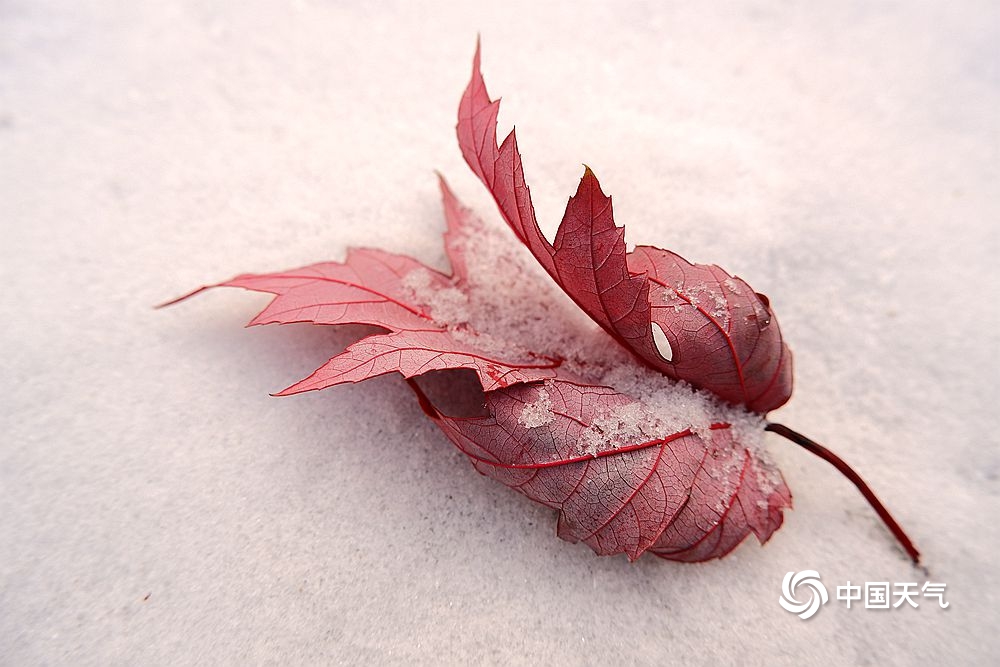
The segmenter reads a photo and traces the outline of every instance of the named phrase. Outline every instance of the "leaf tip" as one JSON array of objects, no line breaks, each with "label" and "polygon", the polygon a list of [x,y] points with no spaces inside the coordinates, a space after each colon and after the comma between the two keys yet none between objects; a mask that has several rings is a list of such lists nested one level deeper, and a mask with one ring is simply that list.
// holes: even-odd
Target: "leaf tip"
[{"label": "leaf tip", "polygon": [[154,310],[162,309],[182,302],[210,288],[210,286],[202,286],[192,291],[180,296],[158,304],[153,306]]},{"label": "leaf tip", "polygon": [[585,163],[583,163],[584,173],[581,178],[580,189],[581,191],[585,186],[589,188],[595,188],[601,196],[605,196],[599,180],[593,170]]},{"label": "leaf tip", "polygon": [[439,170],[434,170],[434,172],[437,177],[440,191],[446,199],[454,200],[455,196],[449,184],[443,174]]},{"label": "leaf tip", "polygon": [[314,390],[314,387],[305,387],[304,384],[314,377],[310,375],[310,377],[295,383],[279,391],[268,394],[273,397],[285,397]]}]

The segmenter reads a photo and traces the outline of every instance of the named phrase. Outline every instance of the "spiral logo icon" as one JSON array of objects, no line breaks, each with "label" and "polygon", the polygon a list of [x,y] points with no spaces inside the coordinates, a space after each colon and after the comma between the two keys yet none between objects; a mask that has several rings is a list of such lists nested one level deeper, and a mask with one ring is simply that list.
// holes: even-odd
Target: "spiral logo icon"
[{"label": "spiral logo icon", "polygon": [[[808,619],[817,613],[821,606],[827,603],[829,598],[827,589],[821,581],[819,573],[812,570],[806,570],[797,573],[789,572],[784,576],[782,584],[782,595],[779,599],[779,603],[785,610],[796,614],[803,620]],[[809,589],[809,600],[801,601],[794,595],[800,585]]]}]

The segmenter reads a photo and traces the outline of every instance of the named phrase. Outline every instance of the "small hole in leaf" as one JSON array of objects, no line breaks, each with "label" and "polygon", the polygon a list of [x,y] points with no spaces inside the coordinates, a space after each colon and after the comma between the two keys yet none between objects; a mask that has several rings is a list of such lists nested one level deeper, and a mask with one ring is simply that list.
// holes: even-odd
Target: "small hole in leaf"
[{"label": "small hole in leaf", "polygon": [[672,361],[672,348],[666,335],[660,325],[654,322],[652,324],[652,330],[653,340],[658,352],[663,359],[667,361]]}]

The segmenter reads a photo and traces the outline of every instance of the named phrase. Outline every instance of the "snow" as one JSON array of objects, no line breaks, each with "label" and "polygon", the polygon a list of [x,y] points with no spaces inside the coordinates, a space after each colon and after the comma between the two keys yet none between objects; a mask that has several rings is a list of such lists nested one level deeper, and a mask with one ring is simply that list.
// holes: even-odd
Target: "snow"
[{"label": "snow", "polygon": [[[468,321],[473,330],[501,341],[500,350],[523,348],[570,358],[570,364],[577,363],[592,351],[588,345],[607,347],[603,333],[555,284],[498,215],[492,215],[490,222],[473,213],[464,229],[468,234],[456,238],[454,246],[465,258],[469,276],[466,288],[469,306]],[[622,353],[613,350],[609,359],[622,359]]]},{"label": "snow", "polygon": [[547,390],[541,387],[538,391],[536,400],[531,403],[525,404],[518,418],[518,422],[526,428],[531,429],[538,428],[550,424],[555,420],[555,416],[552,411],[552,403]]},{"label": "snow", "polygon": [[436,324],[448,327],[457,327],[468,322],[470,316],[468,310],[468,297],[464,292],[453,286],[444,287],[435,285],[431,272],[426,269],[415,269],[405,276],[402,283],[404,288],[410,292],[414,303],[427,309],[429,314]]},{"label": "snow", "polygon": [[[992,663],[1000,652],[999,524],[1000,425],[994,405],[1000,374],[996,219],[1000,200],[998,10],[994,3],[804,4],[526,3],[469,4],[241,3],[16,0],[0,4],[0,195],[3,206],[3,407],[0,419],[0,664],[385,663],[560,663],[827,664]],[[267,298],[226,289],[161,312],[150,307],[206,281],[341,258],[348,246],[381,247],[447,267],[441,247],[442,217],[434,168],[444,173],[462,201],[493,221],[496,208],[461,159],[454,135],[455,112],[479,31],[490,93],[503,97],[501,129],[515,123],[539,220],[550,239],[587,161],[611,196],[629,242],[664,246],[693,261],[716,263],[767,295],[795,356],[795,396],[771,417],[820,440],[858,469],[922,549],[928,573],[912,568],[854,488],[827,464],[769,433],[762,439],[795,494],[795,508],[766,547],[751,540],[722,561],[693,566],[654,559],[603,558],[554,538],[553,513],[477,473],[424,416],[405,385],[392,377],[292,398],[267,395],[310,372],[363,330],[242,326]],[[848,581],[946,582],[947,611],[921,597],[919,609],[847,610],[834,592]],[[776,604],[785,572],[818,570],[832,599],[806,622]],[[530,305],[542,292],[510,294],[524,326],[577,315]],[[573,356],[596,359],[607,340],[594,335]],[[604,376],[620,365],[612,359],[586,371]],[[535,329],[557,348],[563,334]]]}]

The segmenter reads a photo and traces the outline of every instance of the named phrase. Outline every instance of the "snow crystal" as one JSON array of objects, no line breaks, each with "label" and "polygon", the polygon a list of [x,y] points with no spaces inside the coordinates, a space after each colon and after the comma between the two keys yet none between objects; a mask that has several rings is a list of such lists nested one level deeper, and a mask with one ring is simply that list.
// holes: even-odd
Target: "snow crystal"
[{"label": "snow crystal", "polygon": [[762,448],[757,450],[756,473],[756,481],[757,485],[764,495],[768,496],[775,492],[783,483],[783,479],[777,465],[771,457],[769,452]]},{"label": "snow crystal", "polygon": [[590,426],[581,433],[578,445],[582,453],[594,456],[600,451],[642,442],[651,439],[650,435],[646,427],[648,420],[648,413],[639,402],[634,402],[593,418]]},{"label": "snow crystal", "polygon": [[727,328],[729,323],[729,318],[728,303],[725,297],[721,294],[717,293],[713,293],[712,297],[713,299],[714,308],[710,316],[717,321],[723,328]]},{"label": "snow crystal", "polygon": [[434,277],[428,269],[418,268],[407,274],[403,279],[402,283],[405,289],[409,290],[414,301],[419,305],[427,309],[432,319],[440,325],[449,327],[458,325],[468,322],[469,318],[468,298],[462,290],[450,285],[442,286],[436,285]]},{"label": "snow crystal", "polygon": [[[687,429],[702,438],[710,439],[713,424],[728,423],[733,438],[739,445],[734,452],[748,448],[756,452],[762,447],[764,418],[746,409],[723,402],[707,391],[695,389],[687,383],[675,381],[657,372],[637,366],[632,362],[615,366],[599,377],[593,379],[594,383],[611,387],[636,401],[596,417],[580,436],[580,447],[586,451],[598,446],[605,449],[662,438]],[[732,465],[742,465],[741,456]]]},{"label": "snow crystal", "polygon": [[[678,303],[680,294],[692,307],[698,308],[725,328],[729,326],[729,302],[719,288],[708,285],[703,281],[690,285],[678,285],[676,292],[669,290],[664,290],[662,298],[665,303],[672,304],[675,312],[680,312],[683,303]],[[727,279],[724,283],[731,292],[736,293],[737,286],[731,279]],[[708,310],[709,303],[712,309]]]},{"label": "snow crystal", "polygon": [[529,429],[537,428],[549,424],[554,421],[555,416],[552,411],[552,404],[548,392],[544,389],[539,389],[536,400],[532,403],[525,404],[518,418],[518,423]]},{"label": "snow crystal", "polygon": [[699,295],[705,288],[704,283],[700,283],[684,287],[680,292],[689,302],[693,306],[697,306],[699,303]]}]

